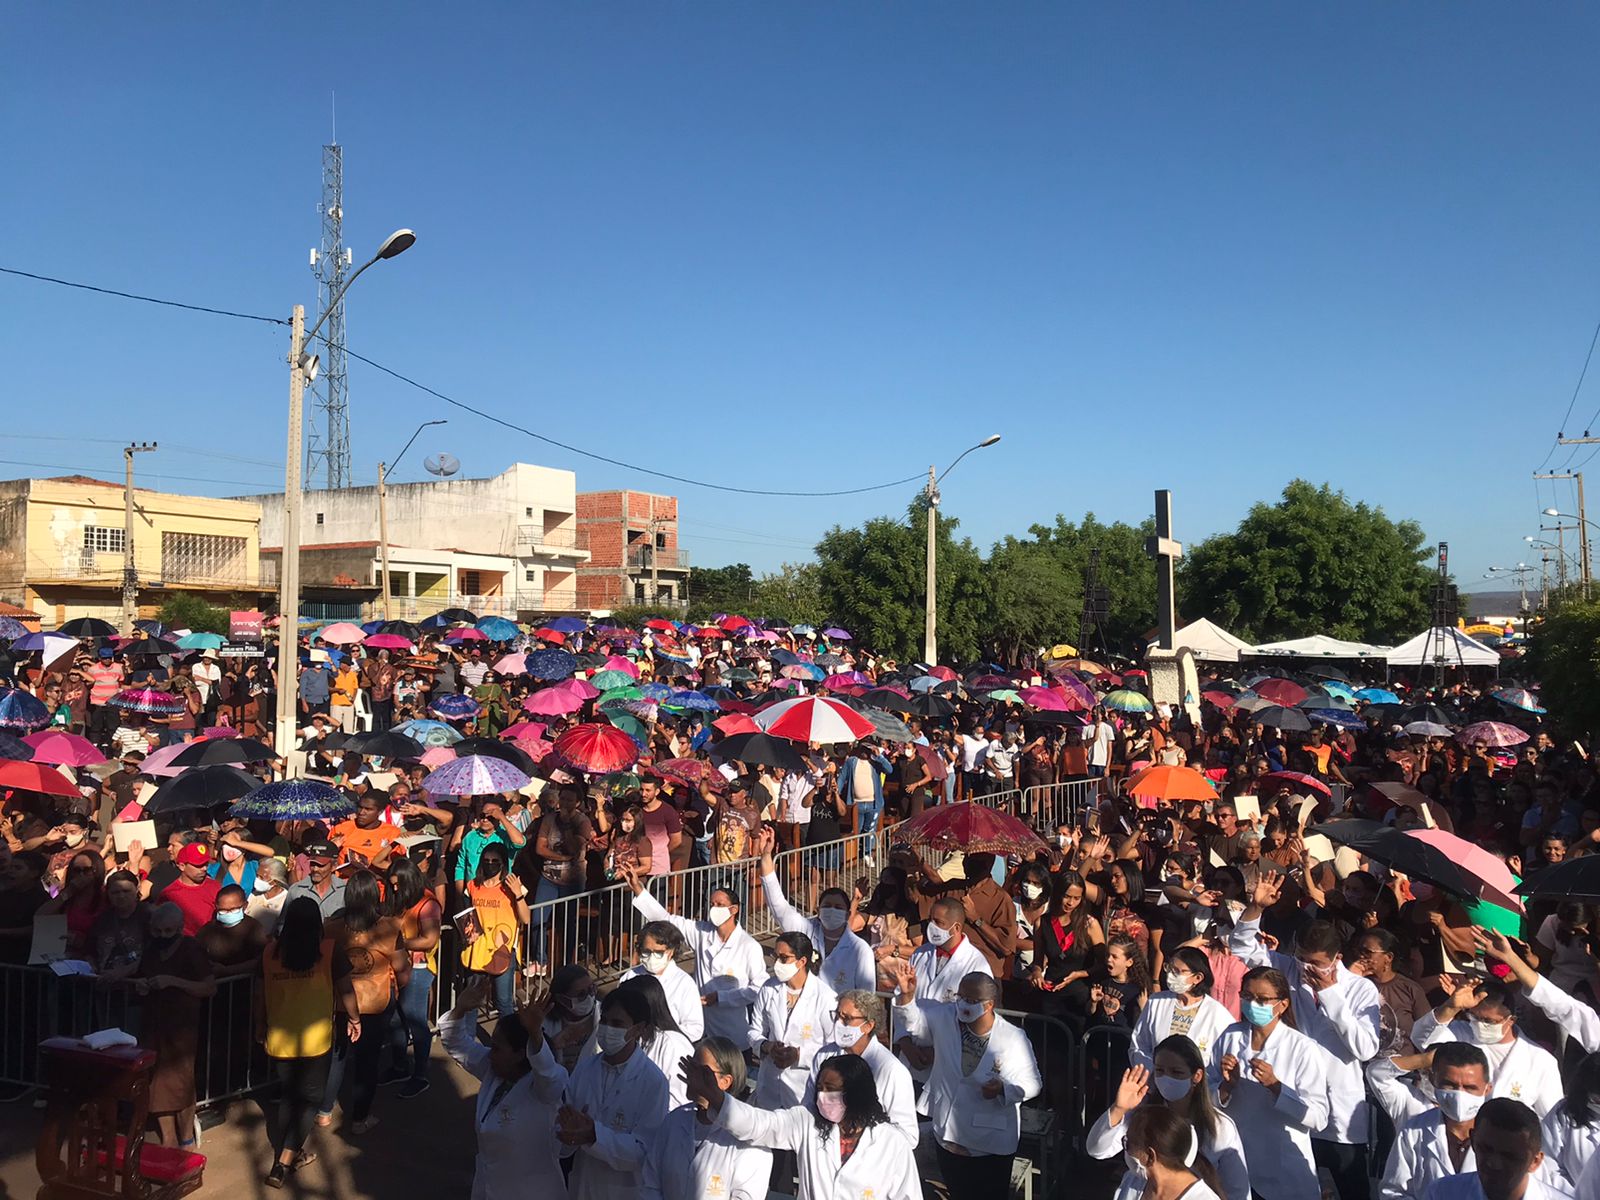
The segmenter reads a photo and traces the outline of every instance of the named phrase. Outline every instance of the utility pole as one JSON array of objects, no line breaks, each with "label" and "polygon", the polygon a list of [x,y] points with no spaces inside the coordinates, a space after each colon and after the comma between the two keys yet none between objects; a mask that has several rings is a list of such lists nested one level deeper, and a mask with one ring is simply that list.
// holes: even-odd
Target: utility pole
[{"label": "utility pole", "polygon": [[286,457],[286,484],[283,503],[283,526],[279,597],[279,628],[277,705],[274,742],[279,758],[288,759],[296,747],[298,681],[299,572],[302,494],[303,390],[305,377],[302,365],[304,330],[304,306],[295,305],[292,312],[289,363],[291,369]]},{"label": "utility pole", "polygon": [[650,603],[653,605],[659,602],[659,555],[656,540],[659,523],[659,518],[652,516],[648,524],[648,545],[650,554],[651,574]]},{"label": "utility pole", "polygon": [[158,443],[132,443],[124,448],[125,474],[124,561],[122,585],[122,618],[120,632],[124,638],[133,637],[137,603],[137,574],[135,554],[134,523],[134,457],[135,453],[155,451]]},{"label": "utility pole", "polygon": [[926,551],[924,660],[930,668],[938,664],[936,626],[936,543],[939,496],[935,466],[930,465],[925,493],[927,509]]},{"label": "utility pole", "polygon": [[[1576,490],[1578,530],[1580,537],[1578,561],[1583,595],[1584,600],[1590,599],[1592,579],[1589,527],[1586,517],[1583,474],[1579,472],[1560,471],[1562,472],[1534,473],[1534,480],[1563,480],[1574,481]],[[1600,442],[1600,438],[1590,438],[1586,430],[1584,438],[1570,439],[1559,439],[1560,444],[1580,445]],[[1554,515],[1553,510],[1547,510],[1547,515]]]},{"label": "utility pole", "polygon": [[385,622],[392,620],[389,547],[386,496],[386,465],[380,461],[378,468],[377,483],[380,529],[380,558],[382,578],[382,615]]}]

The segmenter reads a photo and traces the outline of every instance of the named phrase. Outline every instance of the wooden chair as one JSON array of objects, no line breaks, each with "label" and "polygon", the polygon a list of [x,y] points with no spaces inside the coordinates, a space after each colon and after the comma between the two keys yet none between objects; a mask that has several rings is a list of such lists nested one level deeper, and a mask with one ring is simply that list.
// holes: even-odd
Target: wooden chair
[{"label": "wooden chair", "polygon": [[84,1200],[101,1197],[126,1197],[141,1200],[173,1200],[201,1187],[205,1157],[189,1150],[145,1144],[149,1082],[157,1056],[152,1051],[130,1045],[95,1051],[74,1038],[51,1038],[40,1044],[41,1073],[48,1090],[48,1112],[36,1146],[36,1167],[42,1181],[37,1200]]}]

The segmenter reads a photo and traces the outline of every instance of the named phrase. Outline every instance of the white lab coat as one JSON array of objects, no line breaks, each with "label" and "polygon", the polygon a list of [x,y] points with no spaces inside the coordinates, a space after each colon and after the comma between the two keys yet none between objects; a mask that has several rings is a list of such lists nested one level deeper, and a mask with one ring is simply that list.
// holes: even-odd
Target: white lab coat
[{"label": "white lab coat", "polygon": [[[1438,1179],[1423,1195],[1423,1200],[1486,1200],[1485,1192],[1475,1171]],[[1522,1200],[1571,1200],[1564,1192],[1557,1191],[1541,1181],[1536,1173],[1527,1183]]]},{"label": "white lab coat", "polygon": [[841,932],[838,943],[829,952],[826,933],[819,919],[806,917],[793,908],[786,898],[775,874],[763,875],[762,885],[769,909],[780,928],[786,932],[804,933],[810,938],[822,960],[818,971],[835,993],[851,990],[877,990],[876,960],[870,945],[847,927]]},{"label": "white lab coat", "polygon": [[1600,1152],[1600,1119],[1594,1119],[1586,1126],[1575,1125],[1567,1116],[1567,1102],[1564,1098],[1542,1119],[1542,1143],[1546,1166],[1553,1165],[1563,1186],[1570,1190],[1575,1187],[1585,1167]]},{"label": "white lab coat", "polygon": [[[700,992],[693,978],[672,961],[661,975],[656,976],[664,990],[668,1007],[681,1032],[692,1042],[698,1041],[704,1034],[704,1005],[700,998]],[[650,974],[642,965],[637,965],[621,975],[622,979]]]},{"label": "white lab coat", "polygon": [[[989,1032],[985,1053],[968,1076],[962,1073],[962,1030],[954,1005],[920,1000],[895,1007],[908,1032],[920,1043],[932,1042],[936,1057],[917,1109],[929,1118],[934,1136],[942,1143],[978,1155],[1014,1154],[1020,1140],[1020,1105],[1040,1093],[1042,1082],[1030,1041],[1021,1029],[997,1015]],[[991,1099],[981,1090],[993,1080],[1000,1080],[1003,1091]]]},{"label": "white lab coat", "polygon": [[822,1047],[832,1040],[834,1025],[832,1014],[838,1004],[836,994],[821,978],[809,973],[792,1007],[787,1003],[788,985],[773,978],[763,985],[756,999],[747,1033],[747,1046],[759,1052],[763,1041],[787,1045],[800,1050],[796,1066],[779,1070],[771,1059],[763,1056],[752,1102],[759,1107],[771,1110],[783,1109],[799,1104],[806,1093],[815,1056]]},{"label": "white lab coat", "polygon": [[[1250,1182],[1243,1144],[1237,1128],[1230,1117],[1218,1110],[1216,1131],[1213,1136],[1199,1135],[1200,1152],[1216,1170],[1223,1200],[1250,1200]],[[1088,1134],[1084,1148],[1090,1157],[1103,1161],[1121,1157],[1126,1146],[1127,1118],[1113,1126],[1108,1111],[1100,1115]],[[1146,1180],[1142,1173],[1129,1170],[1124,1173],[1113,1200],[1141,1200]]]},{"label": "white lab coat", "polygon": [[1363,1072],[1364,1064],[1379,1054],[1381,997],[1375,984],[1338,963],[1334,983],[1318,992],[1305,983],[1297,957],[1269,951],[1258,941],[1259,920],[1238,922],[1230,936],[1230,950],[1251,966],[1271,966],[1282,972],[1290,983],[1293,1010],[1298,1030],[1321,1046],[1331,1056],[1327,1068],[1328,1112],[1325,1125],[1314,1132],[1321,1139],[1343,1144],[1366,1144],[1369,1115]]},{"label": "white lab coat", "polygon": [[1152,1069],[1154,1048],[1170,1035],[1174,1015],[1181,1011],[1193,1012],[1192,1022],[1185,1035],[1194,1043],[1204,1061],[1215,1038],[1236,1021],[1227,1008],[1210,996],[1202,997],[1197,1006],[1191,1009],[1181,1009],[1178,995],[1169,991],[1162,991],[1151,995],[1134,1028],[1130,1056],[1130,1063]]},{"label": "white lab coat", "polygon": [[688,919],[670,914],[647,890],[634,897],[634,907],[646,921],[664,921],[672,924],[681,932],[694,955],[695,965],[694,976],[702,996],[717,994],[717,1004],[703,1007],[704,1034],[724,1037],[740,1045],[749,1026],[749,1009],[768,974],[761,945],[741,926],[736,925],[726,941],[709,921]]},{"label": "white lab coat", "polygon": [[[683,1078],[682,1060],[695,1054],[695,1046],[677,1030],[659,1030],[647,1045],[641,1043],[641,1048],[655,1065],[661,1070],[667,1081],[669,1108],[675,1108],[687,1102],[687,1085]],[[592,1033],[582,1052],[584,1057],[599,1056],[601,1052],[597,1037]],[[734,1043],[742,1046],[743,1036]]]},{"label": "white lab coat", "polygon": [[555,1116],[568,1081],[567,1072],[554,1060],[547,1041],[541,1041],[539,1050],[528,1055],[532,1070],[516,1082],[497,1103],[490,1106],[499,1081],[490,1071],[490,1049],[476,1038],[476,1013],[458,1017],[446,1013],[439,1020],[439,1033],[446,1050],[461,1067],[479,1080],[475,1121],[477,1145],[471,1200],[521,1200],[530,1177],[546,1180],[550,1200],[566,1200],[567,1189],[559,1167],[560,1146],[554,1134]]},{"label": "white lab coat", "polygon": [[922,1200],[922,1186],[912,1150],[902,1135],[886,1123],[873,1126],[863,1132],[849,1161],[841,1163],[838,1130],[829,1130],[825,1141],[812,1111],[802,1107],[767,1112],[726,1096],[717,1119],[738,1141],[794,1152],[797,1156],[799,1182],[797,1200]]},{"label": "white lab coat", "polygon": [[[861,1057],[871,1070],[879,1100],[889,1117],[891,1123],[905,1135],[913,1147],[918,1145],[920,1138],[914,1082],[908,1068],[874,1036],[863,1050]],[[814,1098],[816,1076],[826,1059],[851,1052],[831,1042],[819,1050],[813,1061],[811,1078],[804,1100],[809,1105]]]},{"label": "white lab coat", "polygon": [[639,1200],[766,1200],[771,1172],[771,1152],[763,1147],[743,1145],[718,1123],[705,1125],[698,1122],[696,1105],[686,1104],[672,1110],[657,1131],[645,1158]]},{"label": "white lab coat", "polygon": [[[1559,1067],[1553,1055],[1517,1033],[1497,1069],[1491,1057],[1490,1095],[1495,1098],[1508,1097],[1526,1104],[1542,1119],[1563,1097]],[[1470,1027],[1466,1020],[1441,1025],[1432,1010],[1414,1022],[1411,1039],[1419,1051],[1446,1041],[1471,1042]]]},{"label": "white lab coat", "polygon": [[565,1102],[594,1119],[596,1143],[578,1148],[563,1147],[563,1157],[577,1156],[569,1181],[572,1200],[632,1200],[637,1196],[646,1150],[668,1110],[668,1085],[663,1073],[644,1051],[637,1048],[620,1066],[613,1067],[598,1055],[581,1058],[569,1081]]},{"label": "white lab coat", "polygon": [[[940,1003],[954,1002],[962,979],[973,970],[993,976],[987,958],[964,936],[962,941],[949,956],[941,957],[931,943],[925,943],[913,950],[909,960],[917,978],[916,999]],[[907,1063],[913,1079],[917,1084],[926,1084],[932,1071],[912,1067]],[[927,1045],[926,1039],[914,1038],[919,1045]],[[899,1040],[900,1033],[896,1030],[895,1039]]]},{"label": "white lab coat", "polygon": [[[1250,1170],[1252,1189],[1265,1200],[1320,1200],[1321,1195],[1312,1154],[1311,1135],[1328,1121],[1327,1052],[1316,1042],[1279,1021],[1259,1053],[1251,1048],[1252,1028],[1243,1022],[1230,1026],[1213,1043],[1207,1081],[1215,1095],[1221,1084],[1221,1060],[1230,1053],[1240,1061],[1240,1076],[1226,1110],[1240,1132]],[[1272,1066],[1282,1086],[1276,1099],[1270,1090],[1255,1081],[1248,1064],[1258,1056]]]},{"label": "white lab coat", "polygon": [[1526,993],[1529,1000],[1543,1011],[1570,1038],[1576,1040],[1587,1054],[1600,1050],[1600,1017],[1591,1006],[1578,1000],[1545,977],[1541,977],[1534,987]]}]

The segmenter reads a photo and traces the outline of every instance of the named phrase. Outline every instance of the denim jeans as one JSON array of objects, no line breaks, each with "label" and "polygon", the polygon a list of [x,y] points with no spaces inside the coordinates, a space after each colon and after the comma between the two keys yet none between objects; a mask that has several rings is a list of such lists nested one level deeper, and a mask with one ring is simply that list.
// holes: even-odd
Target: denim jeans
[{"label": "denim jeans", "polygon": [[[545,933],[546,924],[551,923],[552,909],[537,907],[551,901],[579,894],[583,889],[581,880],[565,885],[559,885],[541,876],[535,893],[530,925],[530,936],[532,960],[537,963],[547,963],[550,938]],[[553,923],[563,943],[557,966],[573,961],[576,955],[577,929],[577,917],[570,905],[555,911]]]},{"label": "denim jeans", "polygon": [[413,1079],[425,1078],[433,1036],[429,1021],[429,1002],[435,975],[425,967],[413,966],[409,981],[400,994],[398,1003],[394,1008],[390,1031],[395,1069],[405,1070],[408,1044],[414,1051],[409,1073]]},{"label": "denim jeans", "polygon": [[335,1042],[320,1110],[323,1115],[331,1114],[337,1102],[348,1069],[351,1076],[351,1105],[347,1115],[354,1121],[362,1120],[370,1114],[377,1087],[379,1066],[384,1039],[391,1023],[393,1004],[382,1013],[361,1016],[361,1038],[352,1046],[345,1031],[342,1014],[335,1017]]}]

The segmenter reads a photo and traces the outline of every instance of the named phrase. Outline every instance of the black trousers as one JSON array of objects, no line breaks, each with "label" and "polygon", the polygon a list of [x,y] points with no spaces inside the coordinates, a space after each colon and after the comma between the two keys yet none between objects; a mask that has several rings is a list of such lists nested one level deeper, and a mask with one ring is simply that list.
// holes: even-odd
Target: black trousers
[{"label": "black trousers", "polygon": [[1368,1154],[1366,1145],[1338,1143],[1316,1138],[1312,1140],[1314,1161],[1317,1167],[1329,1172],[1340,1200],[1371,1200],[1371,1182],[1368,1175]]},{"label": "black trousers", "polygon": [[1014,1155],[976,1155],[968,1156],[952,1154],[941,1145],[935,1145],[936,1153],[941,1176],[950,1200],[998,1200],[1009,1195]]},{"label": "black trousers", "polygon": [[331,1055],[327,1053],[313,1058],[275,1058],[271,1060],[280,1088],[276,1127],[273,1133],[275,1158],[287,1149],[298,1155],[309,1137],[327,1079]]}]

